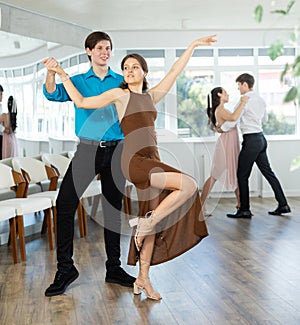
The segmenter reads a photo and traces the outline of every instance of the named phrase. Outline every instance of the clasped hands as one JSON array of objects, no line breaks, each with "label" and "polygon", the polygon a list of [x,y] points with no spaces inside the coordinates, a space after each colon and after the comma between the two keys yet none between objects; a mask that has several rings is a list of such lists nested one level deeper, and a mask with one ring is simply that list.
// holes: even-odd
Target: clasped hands
[{"label": "clasped hands", "polygon": [[41,62],[44,64],[48,71],[50,71],[58,74],[60,77],[64,75],[65,73],[64,71],[59,64],[55,58],[51,57],[45,59]]}]

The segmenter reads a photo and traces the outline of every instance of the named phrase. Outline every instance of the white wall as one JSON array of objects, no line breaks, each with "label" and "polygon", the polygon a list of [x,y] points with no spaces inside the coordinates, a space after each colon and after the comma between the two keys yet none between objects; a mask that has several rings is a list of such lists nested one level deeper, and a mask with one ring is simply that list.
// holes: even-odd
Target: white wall
[{"label": "white wall", "polygon": [[[190,139],[179,139],[169,132],[160,130],[158,133],[158,143],[161,160],[181,170],[194,177],[197,181],[199,188],[202,188],[203,184],[210,174],[211,163],[217,138],[217,136],[205,139],[192,138]],[[289,196],[300,196],[300,169],[294,171],[290,171],[290,166],[293,159],[300,155],[300,139],[276,139],[276,137],[268,138],[268,154],[271,166],[273,170],[279,179],[286,195]],[[56,153],[75,150],[77,144],[75,139],[53,139],[55,138],[41,140],[25,139],[18,138],[19,147],[21,156],[38,156],[39,154],[47,152]],[[274,196],[270,187],[256,167],[254,167],[249,182],[250,196],[272,197]],[[233,193],[224,189],[220,184],[216,183],[211,194],[212,197],[234,197]]]}]

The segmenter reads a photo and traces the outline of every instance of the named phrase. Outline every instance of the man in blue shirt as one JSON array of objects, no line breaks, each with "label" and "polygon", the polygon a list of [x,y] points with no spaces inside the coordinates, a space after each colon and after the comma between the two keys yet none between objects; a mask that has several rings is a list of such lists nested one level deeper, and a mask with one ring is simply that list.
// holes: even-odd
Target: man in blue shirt
[{"label": "man in blue shirt", "polygon": [[[102,202],[104,218],[104,238],[107,257],[105,282],[117,283],[124,286],[132,287],[135,278],[126,273],[121,267],[120,254],[121,211],[125,180],[120,167],[123,136],[114,104],[103,109],[87,110],[79,108],[75,105],[75,132],[80,141],[61,185],[56,204],[57,210],[57,271],[54,281],[45,291],[45,296],[54,296],[64,293],[68,285],[74,281],[79,275],[72,258],[73,252],[74,216],[81,196],[95,176],[100,173],[103,197]],[[118,88],[124,77],[112,71],[108,65],[112,48],[112,41],[106,33],[98,31],[90,34],[85,41],[85,49],[92,66],[89,71],[83,74],[76,75],[71,78],[74,84],[84,96],[92,96],[97,95],[112,88]],[[55,73],[48,70],[43,90],[47,100],[62,102],[71,100],[70,99],[62,84],[55,84]]]}]

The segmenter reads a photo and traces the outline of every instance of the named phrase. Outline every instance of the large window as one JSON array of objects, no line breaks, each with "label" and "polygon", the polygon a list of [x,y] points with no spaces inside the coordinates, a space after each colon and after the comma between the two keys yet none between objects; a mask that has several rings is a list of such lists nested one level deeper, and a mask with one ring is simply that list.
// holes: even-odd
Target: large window
[{"label": "large window", "polygon": [[207,126],[207,117],[206,113],[207,103],[207,96],[212,88],[214,83],[214,72],[211,70],[200,70],[196,68],[189,68],[177,79],[177,114],[179,135],[182,137],[196,137],[212,135],[212,133]]},{"label": "large window", "polygon": [[267,103],[268,117],[268,122],[264,124],[264,129],[265,133],[270,135],[295,134],[296,130],[296,112],[297,108],[295,102],[283,103],[284,98],[291,86],[291,77],[286,78],[282,84],[280,81],[280,77],[281,71],[277,69],[260,69],[258,77],[259,83],[259,91],[260,95],[264,98]]},{"label": "large window", "polygon": [[[294,48],[285,49],[284,55],[274,61],[269,60],[267,48],[215,48],[209,49],[196,49],[185,70],[178,78],[176,84],[171,92],[157,106],[159,114],[156,122],[157,128],[166,128],[181,137],[204,137],[214,135],[207,127],[206,107],[207,103],[207,96],[212,88],[219,85],[226,89],[230,97],[228,108],[233,109],[239,99],[239,95],[235,81],[236,77],[243,72],[248,72],[254,75],[256,81],[255,89],[266,101],[270,120],[264,124],[264,132],[269,135],[294,135],[300,128],[297,121],[298,110],[297,103],[283,104],[283,98],[294,82],[291,76],[287,75],[282,84],[280,80],[280,75],[286,63],[291,63],[297,54]],[[46,100],[42,92],[42,87],[46,76],[46,72],[42,64],[38,63],[27,67],[22,67],[14,69],[0,70],[0,84],[4,87],[3,110],[6,111],[7,96],[12,95],[17,99],[18,109],[18,136],[46,138],[49,136],[69,138],[74,137],[74,110],[72,102],[62,103],[57,103]],[[115,70],[119,72],[119,64],[126,53],[137,52],[146,57],[149,67],[147,79],[151,88],[162,79],[173,63],[182,53],[184,49],[127,50],[115,49],[113,60],[117,62]],[[85,53],[64,59],[61,63],[70,75],[87,71],[90,65]]]}]

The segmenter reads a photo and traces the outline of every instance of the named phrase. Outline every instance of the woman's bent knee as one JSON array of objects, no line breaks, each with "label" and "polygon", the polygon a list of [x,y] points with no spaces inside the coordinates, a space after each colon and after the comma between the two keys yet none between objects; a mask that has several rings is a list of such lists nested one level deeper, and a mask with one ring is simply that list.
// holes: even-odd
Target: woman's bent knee
[{"label": "woman's bent knee", "polygon": [[187,193],[190,196],[194,194],[197,191],[198,187],[196,182],[192,177],[187,175],[183,175],[183,191]]}]

